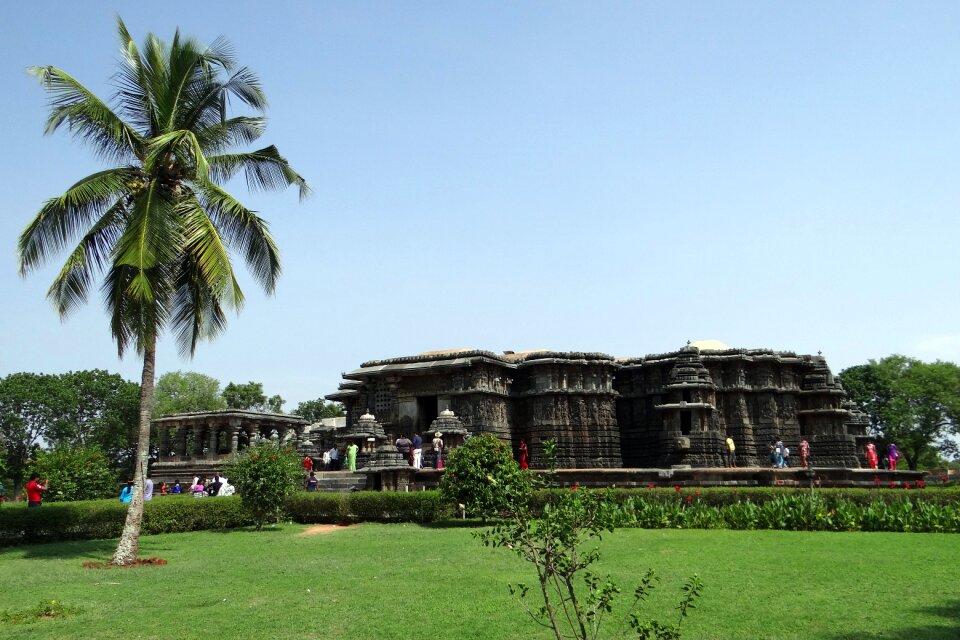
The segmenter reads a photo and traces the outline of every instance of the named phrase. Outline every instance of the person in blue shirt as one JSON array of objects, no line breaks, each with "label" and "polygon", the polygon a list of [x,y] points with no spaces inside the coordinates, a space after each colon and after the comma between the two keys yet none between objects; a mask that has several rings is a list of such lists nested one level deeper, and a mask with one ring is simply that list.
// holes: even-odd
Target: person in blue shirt
[{"label": "person in blue shirt", "polygon": [[133,485],[133,481],[131,480],[124,486],[120,494],[119,499],[122,503],[130,503],[132,498]]}]

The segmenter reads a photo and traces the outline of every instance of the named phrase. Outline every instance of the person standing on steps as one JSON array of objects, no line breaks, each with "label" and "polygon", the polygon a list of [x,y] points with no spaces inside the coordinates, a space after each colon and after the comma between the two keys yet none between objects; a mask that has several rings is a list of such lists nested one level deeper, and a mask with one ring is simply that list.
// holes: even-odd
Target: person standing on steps
[{"label": "person standing on steps", "polygon": [[727,433],[726,442],[726,461],[727,467],[734,468],[736,467],[736,445],[731,435]]},{"label": "person standing on steps", "polygon": [[355,442],[351,442],[346,448],[346,455],[348,466],[349,472],[356,472],[356,460],[357,454],[359,447]]},{"label": "person standing on steps", "polygon": [[339,471],[339,452],[335,443],[330,450],[330,463],[332,471]]},{"label": "person standing on steps", "polygon": [[434,438],[432,442],[433,448],[436,454],[435,468],[438,470],[443,470],[443,453],[444,443],[442,439],[442,433],[438,431],[434,433]]},{"label": "person standing on steps", "polygon": [[413,467],[416,469],[422,469],[422,439],[420,435],[415,433],[412,440],[413,458]]},{"label": "person standing on steps", "polygon": [[875,470],[878,468],[878,464],[879,460],[875,444],[871,442],[867,442],[865,449],[865,455],[869,468]]},{"label": "person standing on steps", "polygon": [[408,464],[411,464],[412,441],[403,433],[395,442],[396,449],[408,460]]},{"label": "person standing on steps", "polygon": [[801,464],[803,468],[809,468],[808,463],[808,459],[811,451],[809,442],[804,438],[800,443]]},{"label": "person standing on steps", "polygon": [[891,471],[896,471],[897,463],[901,456],[901,454],[896,444],[891,442],[888,449],[889,467]]}]

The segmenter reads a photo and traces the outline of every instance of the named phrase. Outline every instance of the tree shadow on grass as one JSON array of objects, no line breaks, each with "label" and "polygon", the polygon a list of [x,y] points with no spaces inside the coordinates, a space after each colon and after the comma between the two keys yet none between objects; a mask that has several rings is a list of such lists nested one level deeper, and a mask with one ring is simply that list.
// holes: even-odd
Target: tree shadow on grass
[{"label": "tree shadow on grass", "polygon": [[902,638],[912,640],[957,640],[960,636],[960,600],[954,600],[915,609],[917,612],[943,619],[946,624],[940,625],[930,625],[911,627],[899,627],[894,621],[884,629],[873,633],[865,633],[861,631],[849,634],[841,633],[828,636],[822,636],[823,640],[875,640],[895,638]]},{"label": "tree shadow on grass", "polygon": [[95,540],[73,541],[42,543],[11,547],[0,550],[0,555],[10,554],[14,556],[18,555],[25,559],[76,558],[98,561],[105,558],[109,560],[117,546],[117,540]]}]

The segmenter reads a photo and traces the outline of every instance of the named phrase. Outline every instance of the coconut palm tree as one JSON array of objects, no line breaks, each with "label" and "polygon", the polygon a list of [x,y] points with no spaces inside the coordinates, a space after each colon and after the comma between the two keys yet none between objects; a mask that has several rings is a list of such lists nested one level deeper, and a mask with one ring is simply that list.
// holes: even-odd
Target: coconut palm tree
[{"label": "coconut palm tree", "polygon": [[[143,506],[142,487],[148,456],[157,339],[170,329],[183,355],[193,355],[199,340],[213,338],[225,329],[227,311],[240,309],[244,298],[234,274],[230,251],[241,254],[257,283],[270,294],[281,271],[278,251],[264,220],[232,197],[221,185],[242,171],[251,189],[299,188],[301,199],[309,193],[307,185],[273,146],[237,153],[233,148],[255,142],[264,132],[266,99],[255,73],[236,65],[229,43],[220,38],[207,47],[176,32],[169,45],[150,33],[139,51],[122,20],[117,19],[122,56],[113,82],[117,90],[110,107],[74,78],[55,66],[30,68],[51,96],[46,133],[65,127],[111,167],[80,179],[62,195],[48,200],[18,239],[19,270],[24,276],[63,251],[71,250],[47,294],[62,318],[87,300],[92,285],[99,281],[120,357],[131,347],[143,358],[135,489],[113,563],[123,565],[136,561]],[[229,102],[238,101],[255,115],[227,116]]]}]

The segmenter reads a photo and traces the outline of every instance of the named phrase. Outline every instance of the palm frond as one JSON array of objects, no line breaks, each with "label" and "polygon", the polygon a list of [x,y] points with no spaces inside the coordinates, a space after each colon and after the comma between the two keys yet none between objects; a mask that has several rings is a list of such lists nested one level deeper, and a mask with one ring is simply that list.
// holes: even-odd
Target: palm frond
[{"label": "palm frond", "polygon": [[48,200],[20,236],[18,244],[19,268],[21,275],[25,275],[45,262],[51,254],[60,251],[77,236],[86,231],[119,197],[125,197],[138,187],[139,171],[136,167],[120,167],[91,174],[71,186],[62,196]]},{"label": "palm frond", "polygon": [[[165,267],[159,266],[143,275],[137,268],[127,265],[114,263],[107,275],[101,288],[110,317],[111,332],[117,343],[119,356],[122,357],[127,348],[133,346],[138,353],[143,353],[145,345],[154,344],[166,325],[168,318],[170,272]],[[151,283],[150,289],[153,293],[153,301],[145,301],[129,294],[134,280],[144,275]]]},{"label": "palm frond", "polygon": [[163,172],[164,166],[175,164],[188,170],[188,175],[182,177],[191,179],[206,180],[209,175],[209,165],[198,140],[193,132],[189,130],[178,130],[157,136],[149,141],[148,153],[144,163],[146,172],[156,175]]},{"label": "palm frond", "polygon": [[159,123],[156,116],[156,107],[153,101],[151,88],[139,49],[127,30],[125,25],[118,15],[118,34],[124,58],[123,62],[114,77],[114,81],[117,86],[115,97],[120,110],[145,137],[151,137],[159,132]]},{"label": "palm frond", "polygon": [[[227,320],[220,299],[206,284],[201,268],[193,255],[185,255],[179,265],[171,306],[173,311],[170,323],[178,344],[178,351],[185,356],[193,354],[200,339],[212,340],[226,329]],[[235,281],[233,286],[240,291]]]},{"label": "palm frond", "polygon": [[233,74],[223,85],[223,91],[228,95],[232,95],[236,97],[249,107],[261,112],[265,111],[268,106],[268,102],[257,75],[250,69],[242,67]]},{"label": "palm frond", "polygon": [[229,251],[219,232],[195,196],[181,200],[177,207],[177,214],[181,221],[183,236],[185,240],[183,253],[190,258],[191,265],[196,265],[198,275],[206,286],[218,300],[222,300],[227,308],[238,310],[242,306],[243,296],[237,285],[232,266]]},{"label": "palm frond", "polygon": [[67,260],[48,291],[48,297],[53,303],[62,319],[78,306],[86,302],[89,289],[92,284],[109,264],[113,248],[122,231],[126,215],[126,200],[121,199],[103,215],[78,244]]},{"label": "palm frond", "polygon": [[272,145],[252,152],[212,156],[207,159],[210,166],[210,176],[218,183],[226,182],[240,170],[244,170],[248,188],[252,190],[277,190],[293,185],[298,186],[300,201],[304,200],[310,193],[310,189],[304,178],[293,170],[286,159],[281,155],[276,147]]},{"label": "palm frond", "polygon": [[226,240],[228,246],[241,252],[249,269],[254,277],[267,293],[273,292],[282,269],[280,263],[279,252],[269,232],[268,223],[253,212],[245,207],[219,186],[209,183],[198,184],[199,191],[198,196],[210,219]]},{"label": "palm frond", "polygon": [[111,161],[127,162],[137,157],[144,144],[142,137],[94,94],[75,79],[61,69],[51,66],[31,67],[27,70],[38,79],[51,96],[50,111],[45,132],[49,135],[65,124],[75,137],[92,146],[97,155]]},{"label": "palm frond", "polygon": [[250,144],[260,138],[266,129],[266,117],[239,116],[218,122],[210,126],[205,127],[196,133],[199,142],[205,153],[219,153],[234,146]]},{"label": "palm frond", "polygon": [[154,182],[149,185],[133,199],[122,235],[118,238],[113,259],[115,264],[133,267],[137,272],[127,285],[129,291],[136,298],[145,301],[156,300],[157,292],[151,290],[151,281],[148,272],[169,264],[176,260],[183,239],[174,212],[174,207],[167,193]]}]

